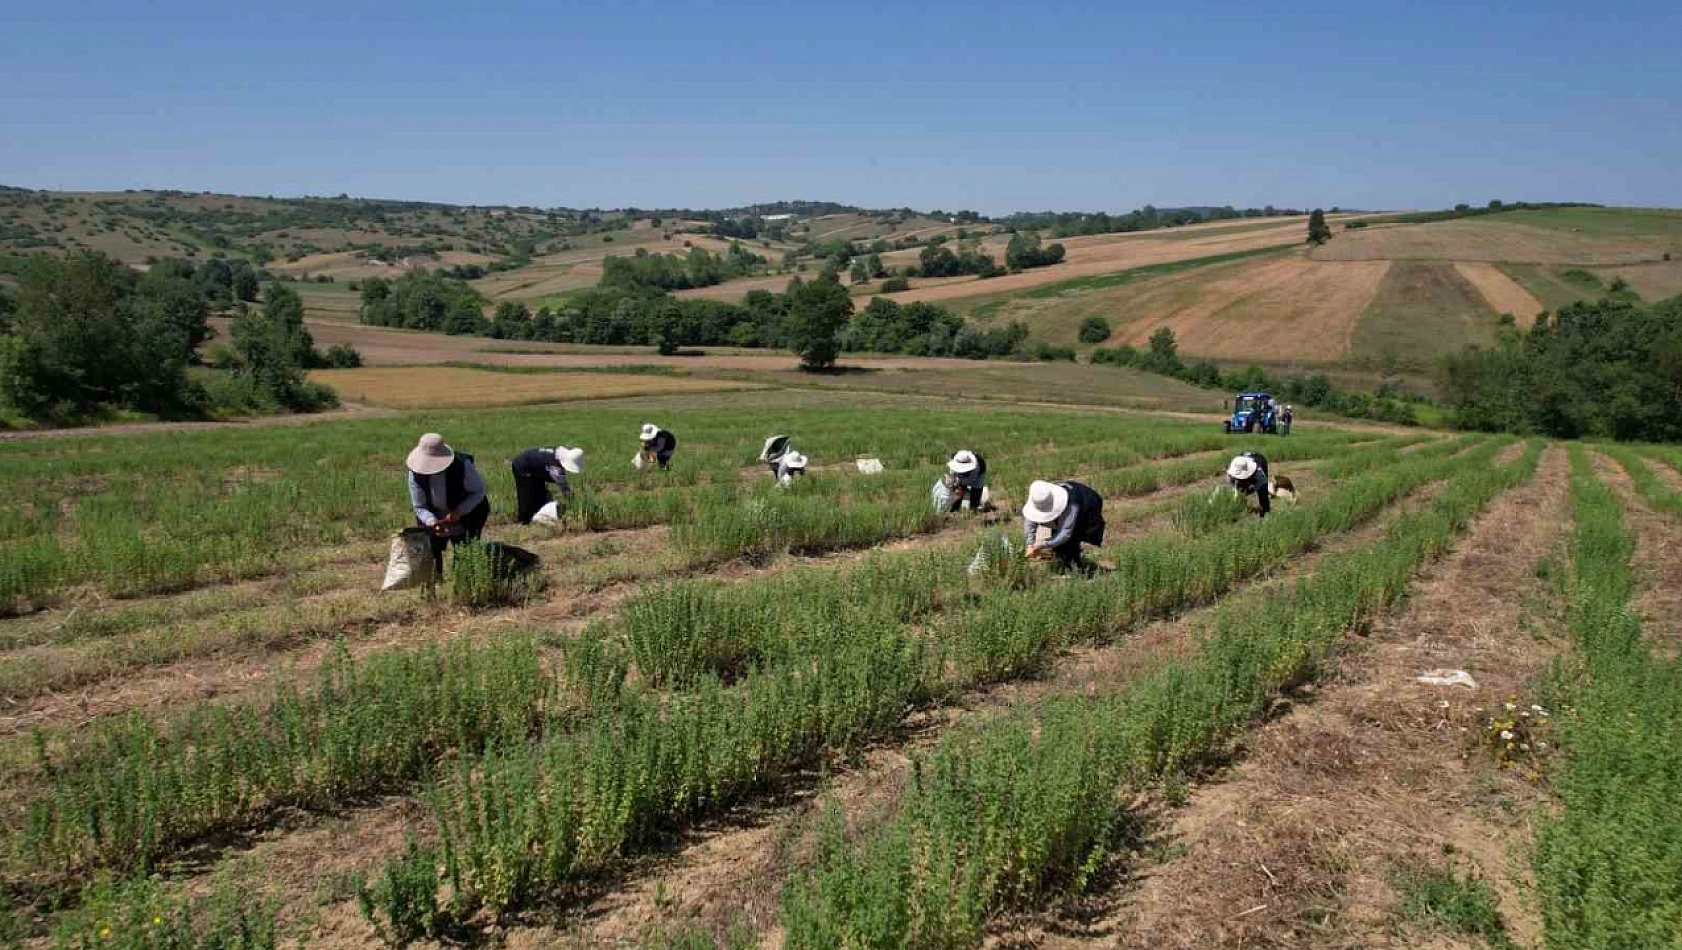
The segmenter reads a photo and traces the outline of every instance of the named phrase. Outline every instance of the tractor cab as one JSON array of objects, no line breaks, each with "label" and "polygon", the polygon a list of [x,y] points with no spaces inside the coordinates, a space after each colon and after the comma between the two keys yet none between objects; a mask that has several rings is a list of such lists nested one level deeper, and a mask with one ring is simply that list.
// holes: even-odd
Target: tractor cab
[{"label": "tractor cab", "polygon": [[1270,393],[1262,392],[1241,392],[1234,398],[1232,416],[1223,422],[1223,429],[1229,433],[1238,432],[1276,434],[1277,408]]}]

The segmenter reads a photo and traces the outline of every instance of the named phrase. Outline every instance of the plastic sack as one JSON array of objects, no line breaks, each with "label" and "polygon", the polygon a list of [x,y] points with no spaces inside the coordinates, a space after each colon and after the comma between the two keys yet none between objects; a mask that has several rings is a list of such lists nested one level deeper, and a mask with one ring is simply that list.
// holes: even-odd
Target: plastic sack
[{"label": "plastic sack", "polygon": [[633,456],[632,463],[633,467],[638,470],[643,469],[646,463],[645,453],[639,451]]},{"label": "plastic sack", "polygon": [[555,501],[551,501],[539,509],[532,519],[532,524],[556,524],[560,522],[561,518],[559,503]]},{"label": "plastic sack", "polygon": [[431,585],[436,581],[436,565],[433,557],[429,532],[425,528],[414,527],[405,529],[392,539],[382,591],[399,590]]},{"label": "plastic sack", "polygon": [[865,474],[874,474],[884,472],[884,464],[877,458],[859,458],[856,463],[858,471]]},{"label": "plastic sack", "polygon": [[945,478],[938,479],[931,490],[931,498],[934,511],[938,514],[943,514],[947,512],[951,497],[951,491]]}]

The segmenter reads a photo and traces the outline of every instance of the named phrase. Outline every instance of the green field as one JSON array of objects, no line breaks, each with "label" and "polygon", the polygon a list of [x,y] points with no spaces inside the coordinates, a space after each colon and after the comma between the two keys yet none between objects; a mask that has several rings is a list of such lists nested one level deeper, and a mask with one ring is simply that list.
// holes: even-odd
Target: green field
[{"label": "green field", "polygon": [[1378,363],[1392,357],[1413,370],[1426,370],[1437,356],[1456,353],[1471,345],[1486,345],[1494,341],[1497,315],[1452,265],[1404,261],[1393,263],[1375,297],[1361,317],[1356,330],[1353,352],[1356,358]]},{"label": "green field", "polygon": [[1682,240],[1682,211],[1673,209],[1609,208],[1556,208],[1517,211],[1489,216],[1487,220],[1576,232],[1595,237],[1666,237]]}]

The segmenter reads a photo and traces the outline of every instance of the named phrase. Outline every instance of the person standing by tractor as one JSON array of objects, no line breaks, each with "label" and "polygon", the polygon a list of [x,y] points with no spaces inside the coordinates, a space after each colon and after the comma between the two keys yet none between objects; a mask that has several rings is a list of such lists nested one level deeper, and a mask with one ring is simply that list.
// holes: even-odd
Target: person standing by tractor
[{"label": "person standing by tractor", "polygon": [[[1027,502],[1023,507],[1026,554],[1030,559],[1055,557],[1061,570],[1072,569],[1091,577],[1097,566],[1082,557],[1081,544],[1102,546],[1106,527],[1102,511],[1102,498],[1094,490],[1080,482],[1070,481],[1055,483],[1037,480],[1030,485]],[[1044,540],[1037,539],[1041,528],[1050,529],[1050,537]]]},{"label": "person standing by tractor", "polygon": [[678,441],[673,434],[651,423],[646,423],[641,426],[640,435],[642,446],[641,450],[644,461],[656,463],[661,470],[669,469],[670,462]]},{"label": "person standing by tractor", "polygon": [[551,483],[558,488],[563,499],[570,501],[572,493],[567,474],[578,475],[584,473],[584,449],[557,446],[553,448],[533,448],[525,450],[513,459],[511,465],[517,496],[517,519],[520,524],[529,525],[542,509],[552,501],[549,489]]},{"label": "person standing by tractor", "polygon": [[1285,404],[1280,415],[1279,434],[1283,436],[1289,436],[1292,424],[1294,411],[1292,404]]},{"label": "person standing by tractor", "polygon": [[948,473],[947,478],[950,494],[947,510],[950,514],[958,511],[967,503],[971,511],[980,511],[984,502],[987,474],[986,461],[981,455],[970,450],[960,450],[954,454],[947,464]]},{"label": "person standing by tractor", "polygon": [[450,544],[479,538],[491,512],[486,486],[470,454],[456,452],[438,433],[426,433],[406,458],[408,493],[417,523],[428,530],[437,573],[442,575],[444,554]]},{"label": "person standing by tractor", "polygon": [[1271,506],[1268,463],[1265,457],[1259,453],[1251,451],[1234,457],[1228,467],[1226,473],[1230,486],[1241,496],[1256,495],[1259,502],[1259,516],[1263,518],[1268,516]]}]

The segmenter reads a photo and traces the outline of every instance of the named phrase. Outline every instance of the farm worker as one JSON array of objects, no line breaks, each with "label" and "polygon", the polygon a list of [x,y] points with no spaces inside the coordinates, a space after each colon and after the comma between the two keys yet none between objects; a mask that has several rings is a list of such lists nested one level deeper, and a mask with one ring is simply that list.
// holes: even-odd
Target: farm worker
[{"label": "farm worker", "polygon": [[520,524],[530,524],[539,511],[551,501],[549,485],[554,484],[564,498],[570,500],[573,495],[567,476],[583,474],[584,449],[558,446],[553,448],[533,448],[525,450],[515,457],[511,464],[517,496],[517,519]]},{"label": "farm worker", "polygon": [[677,444],[677,440],[673,434],[651,423],[646,423],[641,426],[640,435],[642,450],[645,461],[657,462],[661,469],[667,469]]},{"label": "farm worker", "polygon": [[794,478],[806,474],[808,459],[797,451],[790,449],[787,453],[783,454],[775,465],[775,473],[778,484],[784,486],[791,484]]},{"label": "farm worker", "polygon": [[[1029,487],[1028,500],[1023,509],[1026,552],[1029,558],[1055,556],[1061,569],[1074,568],[1090,576],[1097,568],[1081,556],[1081,543],[1102,546],[1106,526],[1103,518],[1101,497],[1090,487],[1075,481],[1059,482],[1034,481]],[[1047,540],[1037,541],[1040,527],[1050,527],[1051,535]]]},{"label": "farm worker", "polygon": [[1283,408],[1281,416],[1280,435],[1289,435],[1293,418],[1293,406],[1287,403]]},{"label": "farm worker", "polygon": [[987,475],[986,461],[981,455],[970,450],[961,450],[954,454],[947,464],[948,478],[951,494],[948,511],[956,513],[967,500],[971,511],[980,511]]},{"label": "farm worker", "polygon": [[442,573],[444,552],[451,543],[466,539],[478,539],[491,512],[485,484],[470,455],[456,452],[437,432],[422,435],[407,457],[409,498],[418,523],[430,530],[432,550],[438,570]]},{"label": "farm worker", "polygon": [[1230,486],[1241,495],[1256,495],[1259,501],[1260,517],[1264,518],[1270,513],[1269,469],[1267,460],[1259,453],[1251,451],[1234,457],[1228,467],[1226,473]]}]

